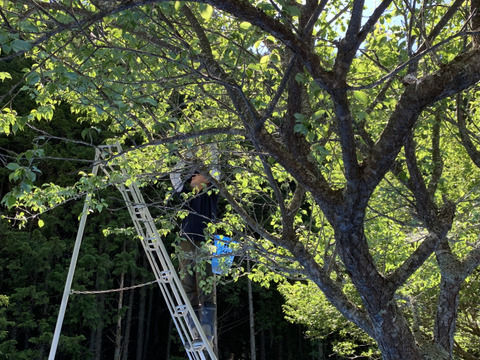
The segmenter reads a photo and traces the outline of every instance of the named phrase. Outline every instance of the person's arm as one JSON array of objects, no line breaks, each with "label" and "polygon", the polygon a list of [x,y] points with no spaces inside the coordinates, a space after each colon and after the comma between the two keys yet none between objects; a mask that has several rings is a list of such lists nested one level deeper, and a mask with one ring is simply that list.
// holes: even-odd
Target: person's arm
[{"label": "person's arm", "polygon": [[219,170],[215,167],[213,167],[210,171],[210,176],[216,180],[219,181],[221,177],[221,174],[220,170]]},{"label": "person's arm", "polygon": [[183,189],[184,184],[182,179],[181,178],[181,173],[180,169],[186,164],[182,161],[181,161],[174,167],[173,171],[170,174],[170,179],[174,189],[177,193],[180,193]]}]

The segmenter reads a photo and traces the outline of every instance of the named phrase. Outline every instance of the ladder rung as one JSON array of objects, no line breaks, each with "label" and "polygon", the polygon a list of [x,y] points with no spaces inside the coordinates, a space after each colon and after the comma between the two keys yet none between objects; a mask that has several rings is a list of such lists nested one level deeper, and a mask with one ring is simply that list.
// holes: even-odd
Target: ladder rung
[{"label": "ladder rung", "polygon": [[193,352],[197,352],[202,350],[205,348],[205,344],[199,339],[197,339],[193,341],[192,340],[191,344],[187,342],[185,345],[185,349],[188,351]]},{"label": "ladder rung", "polygon": [[175,311],[174,316],[177,317],[184,317],[188,313],[188,309],[186,305],[180,305],[175,307]]},{"label": "ladder rung", "polygon": [[170,283],[172,280],[173,276],[171,271],[168,270],[166,271],[161,272],[161,277],[163,282],[166,283]]},{"label": "ladder rung", "polygon": [[145,211],[143,210],[147,209],[145,205],[141,205],[134,205],[133,207],[134,213],[137,218],[137,220],[139,220],[147,222],[148,220],[148,216],[147,216]]},{"label": "ladder rung", "polygon": [[147,238],[145,241],[145,251],[153,252],[160,251],[162,251],[161,250],[158,245],[157,239],[154,237],[150,238]]},{"label": "ladder rung", "polygon": [[147,221],[147,219],[145,219],[145,213],[143,212],[144,206],[143,208],[141,207],[134,206],[133,208],[135,216],[136,216],[137,220]]},{"label": "ladder rung", "polygon": [[148,250],[150,250],[152,251],[156,249],[155,245],[156,243],[156,237],[147,237],[149,238],[145,238],[144,240],[148,248]]}]

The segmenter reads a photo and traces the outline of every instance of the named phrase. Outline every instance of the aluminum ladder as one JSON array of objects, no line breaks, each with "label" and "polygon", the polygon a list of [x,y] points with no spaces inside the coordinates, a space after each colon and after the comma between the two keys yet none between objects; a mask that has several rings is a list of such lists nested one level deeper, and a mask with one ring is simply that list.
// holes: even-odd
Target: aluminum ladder
[{"label": "aluminum ladder", "polygon": [[[133,181],[127,181],[129,177],[125,169],[115,164],[113,160],[117,158],[126,161],[119,144],[100,146],[96,152],[95,163],[99,163],[102,170],[109,178],[113,171],[121,172],[121,180],[115,184],[126,204],[143,248],[154,273],[159,286],[189,359],[194,360],[218,360],[210,342],[207,338],[199,321],[187,297],[175,268],[158,232],[154,221],[137,184]],[[194,341],[192,332],[187,323],[187,317],[192,318],[201,340]]]}]

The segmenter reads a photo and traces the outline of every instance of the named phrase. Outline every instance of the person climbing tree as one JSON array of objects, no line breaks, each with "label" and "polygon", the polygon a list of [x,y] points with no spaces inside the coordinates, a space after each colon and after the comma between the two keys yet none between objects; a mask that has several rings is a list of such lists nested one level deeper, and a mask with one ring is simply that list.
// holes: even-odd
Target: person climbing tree
[{"label": "person climbing tree", "polygon": [[[212,186],[208,178],[197,171],[185,182],[181,179],[180,171],[169,174],[176,194],[184,193],[188,194],[183,207],[189,213],[183,220],[180,227],[182,240],[180,244],[181,252],[179,256],[182,285],[190,302],[193,307],[208,340],[213,344],[215,335],[216,313],[216,304],[215,283],[211,289],[205,289],[206,279],[213,275],[211,265],[206,262],[204,267],[200,264],[202,259],[201,248],[205,240],[205,230],[208,224],[215,221],[217,214],[218,193],[211,191]],[[191,318],[187,320],[195,342],[200,342],[200,337]]]}]

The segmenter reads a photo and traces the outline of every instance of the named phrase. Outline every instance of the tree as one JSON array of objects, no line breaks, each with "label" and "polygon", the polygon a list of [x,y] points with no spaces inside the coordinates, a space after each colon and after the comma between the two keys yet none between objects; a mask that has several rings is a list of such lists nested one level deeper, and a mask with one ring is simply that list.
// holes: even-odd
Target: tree
[{"label": "tree", "polygon": [[[312,281],[343,316],[374,339],[384,359],[452,359],[455,339],[461,287],[480,264],[480,245],[475,227],[479,157],[476,135],[475,86],[480,79],[480,54],[478,48],[478,0],[446,2],[382,1],[375,7],[365,1],[249,1],[231,0],[179,1],[141,0],[44,2],[26,0],[0,2],[2,60],[25,54],[32,62],[22,90],[33,92],[39,107],[26,115],[15,113],[7,102],[2,111],[1,129],[12,134],[39,121],[48,121],[60,101],[68,102],[90,127],[81,146],[98,146],[87,135],[108,121],[115,140],[125,144],[125,168],[143,185],[146,174],[156,175],[157,186],[169,187],[163,179],[180,159],[207,172],[220,166],[225,174],[221,182],[211,179],[227,202],[224,220],[210,230],[240,237],[242,247],[257,260],[255,278],[281,276]],[[2,203],[22,211],[41,212],[91,188],[105,185],[107,181],[86,175],[63,189],[55,184],[35,188],[32,175],[36,152],[28,165],[13,163],[7,165],[19,187],[5,196]],[[417,284],[427,281],[436,301],[430,312],[420,313],[416,303],[408,300],[421,292]],[[171,212],[160,200],[158,208],[167,209],[162,221],[171,222]],[[14,98],[20,85],[2,96]],[[209,149],[215,143],[220,156]]]}]

